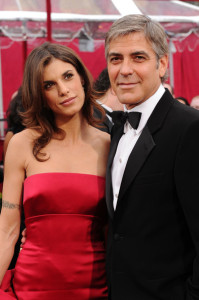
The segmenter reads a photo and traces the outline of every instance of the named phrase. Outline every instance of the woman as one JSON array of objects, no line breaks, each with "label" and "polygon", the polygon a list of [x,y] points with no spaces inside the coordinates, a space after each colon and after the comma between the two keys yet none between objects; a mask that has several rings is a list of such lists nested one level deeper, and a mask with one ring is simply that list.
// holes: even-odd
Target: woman
[{"label": "woman", "polygon": [[95,128],[96,123],[93,117],[93,107],[96,105],[92,97],[90,76],[86,68],[76,54],[70,49],[64,46],[50,43],[46,43],[33,50],[29,56],[26,63],[22,88],[23,105],[25,110],[23,114],[24,124],[27,128],[13,137],[9,143],[5,159],[5,176],[3,190],[2,212],[0,218],[0,283],[12,258],[15,243],[18,237],[20,225],[20,212],[22,193],[27,233],[27,238],[22,250],[19,255],[10,285],[8,285],[8,271],[0,287],[7,293],[1,292],[0,299],[40,299],[44,300],[57,299],[107,299],[107,291],[105,275],[105,250],[103,229],[106,224],[106,207],[104,198],[105,188],[105,176],[106,164],[109,147],[109,135]]},{"label": "woman", "polygon": [[[22,90],[21,85],[18,90],[12,94],[11,101],[10,100],[9,106],[6,112],[7,126],[7,133],[6,133],[3,145],[3,156],[5,157],[6,152],[9,142],[14,135],[15,134],[22,131],[25,127],[22,123],[22,118],[20,114],[20,113],[24,111],[22,104]],[[14,254],[11,262],[9,268],[10,269],[14,268],[20,249],[21,233],[25,226],[24,222],[24,218],[23,211],[22,209],[21,226],[20,231],[20,235],[16,244]]]}]

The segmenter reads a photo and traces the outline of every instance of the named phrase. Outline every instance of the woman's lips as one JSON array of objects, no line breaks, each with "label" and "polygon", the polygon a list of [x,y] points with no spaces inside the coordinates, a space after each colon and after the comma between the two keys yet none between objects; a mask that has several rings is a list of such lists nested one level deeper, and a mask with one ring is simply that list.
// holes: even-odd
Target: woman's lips
[{"label": "woman's lips", "polygon": [[60,105],[66,105],[66,106],[72,103],[73,101],[74,103],[75,97],[71,97],[71,98],[66,99],[61,102]]}]

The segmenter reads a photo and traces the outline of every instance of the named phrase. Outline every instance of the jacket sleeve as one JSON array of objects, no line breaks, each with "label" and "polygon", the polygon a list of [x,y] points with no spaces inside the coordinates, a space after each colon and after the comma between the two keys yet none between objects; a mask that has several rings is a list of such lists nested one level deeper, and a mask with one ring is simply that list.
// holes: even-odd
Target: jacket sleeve
[{"label": "jacket sleeve", "polygon": [[185,217],[195,249],[196,255],[193,264],[193,272],[191,276],[187,280],[187,296],[186,300],[199,300],[199,118],[191,122],[191,123],[186,129],[183,134],[176,157],[176,162],[174,172],[176,187],[181,206],[183,210]]}]

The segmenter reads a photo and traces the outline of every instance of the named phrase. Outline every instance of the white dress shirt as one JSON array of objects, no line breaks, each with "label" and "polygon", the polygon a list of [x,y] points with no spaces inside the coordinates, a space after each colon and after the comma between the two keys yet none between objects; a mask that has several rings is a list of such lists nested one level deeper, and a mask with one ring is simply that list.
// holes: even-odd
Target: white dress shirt
[{"label": "white dress shirt", "polygon": [[[120,140],[118,144],[117,150],[114,158],[111,171],[112,173],[113,200],[113,206],[115,211],[117,203],[120,187],[124,172],[129,156],[142,132],[142,131],[155,107],[164,93],[165,89],[162,84],[161,84],[158,90],[148,99],[139,105],[127,111],[130,112],[133,111],[138,111],[142,113],[139,125],[135,131],[127,121],[124,126],[124,133]],[[125,106],[125,112],[127,110]]]}]

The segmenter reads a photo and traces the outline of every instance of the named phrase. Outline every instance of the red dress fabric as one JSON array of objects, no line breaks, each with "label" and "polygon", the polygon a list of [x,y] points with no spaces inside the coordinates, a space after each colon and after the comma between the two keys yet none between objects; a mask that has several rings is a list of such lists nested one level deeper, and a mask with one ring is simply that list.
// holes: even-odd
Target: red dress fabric
[{"label": "red dress fabric", "polygon": [[95,300],[100,299],[107,299],[107,291],[105,269],[105,254],[104,235],[103,228],[107,220],[106,206],[104,197],[105,189],[105,178],[93,175],[68,173],[43,173],[30,176],[24,181],[24,204],[25,220],[27,231],[27,237],[26,242],[18,257],[15,269],[12,273],[8,271],[2,283],[0,294],[0,299],[4,300],[16,298],[20,300],[35,300],[39,299],[46,300],[62,299],[85,300],[91,299]]}]

